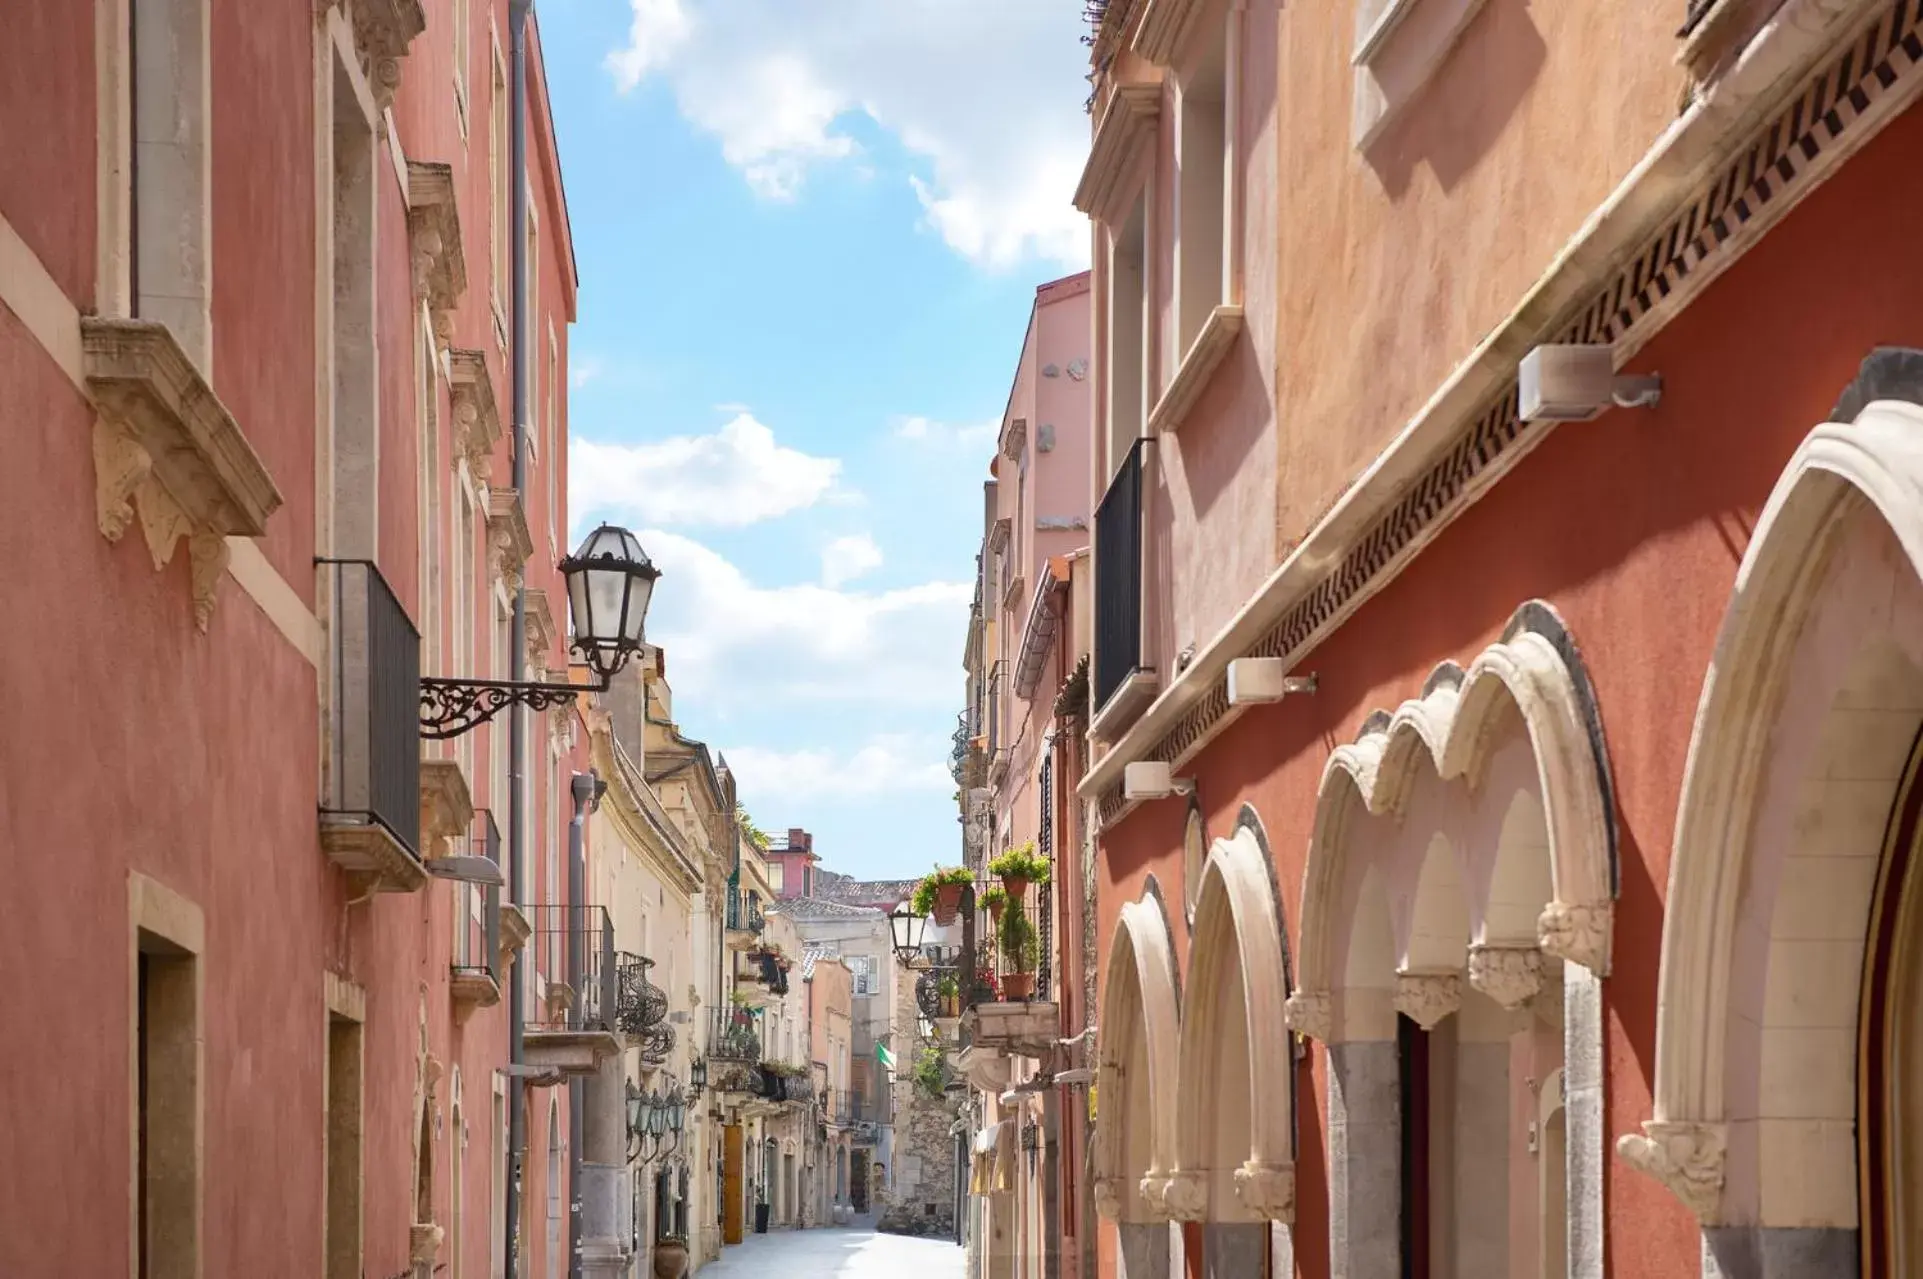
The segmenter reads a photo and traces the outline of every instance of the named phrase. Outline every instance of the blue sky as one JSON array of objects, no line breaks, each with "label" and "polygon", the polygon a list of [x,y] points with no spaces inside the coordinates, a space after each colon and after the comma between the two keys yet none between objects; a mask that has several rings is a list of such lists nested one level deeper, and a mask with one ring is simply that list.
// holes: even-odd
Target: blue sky
[{"label": "blue sky", "polygon": [[960,662],[985,471],[1036,285],[1085,266],[1088,234],[1068,202],[1088,144],[1080,0],[540,0],[538,16],[562,150],[582,296],[572,341],[571,508],[577,529],[605,517],[631,525],[665,572],[650,617],[650,638],[664,647],[680,726],[727,754],[755,820],[769,830],[806,826],[829,867],[866,876],[906,875],[955,858],[960,842],[945,761],[961,695]]}]

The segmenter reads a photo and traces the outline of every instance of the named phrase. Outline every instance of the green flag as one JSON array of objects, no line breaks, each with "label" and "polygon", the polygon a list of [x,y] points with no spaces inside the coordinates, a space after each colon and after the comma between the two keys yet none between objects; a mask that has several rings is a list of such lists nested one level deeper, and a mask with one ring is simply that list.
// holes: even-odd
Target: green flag
[{"label": "green flag", "polygon": [[877,1041],[876,1048],[876,1059],[883,1068],[893,1071],[897,1065],[895,1057],[886,1044]]}]

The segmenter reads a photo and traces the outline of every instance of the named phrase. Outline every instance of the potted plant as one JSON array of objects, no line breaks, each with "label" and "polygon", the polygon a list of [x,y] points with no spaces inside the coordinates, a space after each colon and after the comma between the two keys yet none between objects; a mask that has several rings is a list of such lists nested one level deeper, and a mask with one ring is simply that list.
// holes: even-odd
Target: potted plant
[{"label": "potted plant", "polygon": [[972,880],[972,874],[964,867],[938,867],[937,867],[917,885],[911,906],[916,914],[931,915],[939,926],[946,927],[953,924],[959,911],[963,891]]},{"label": "potted plant", "polygon": [[947,974],[938,979],[936,989],[939,1011],[938,1015],[945,1018],[951,1018],[960,1016],[960,989],[958,980],[953,974]]},{"label": "potted plant", "polygon": [[1006,888],[1001,885],[991,885],[979,894],[977,900],[978,907],[987,909],[994,925],[998,926],[1009,897]]},{"label": "potted plant", "polygon": [[654,1245],[652,1272],[656,1279],[680,1279],[686,1272],[689,1260],[689,1252],[686,1237],[676,1233],[668,1233],[657,1238]]},{"label": "potted plant", "polygon": [[1010,899],[998,927],[998,939],[1003,960],[1007,966],[1001,977],[1002,992],[1008,1000],[1025,1001],[1034,993],[1035,973],[1039,958],[1039,940],[1034,926],[1028,919],[1020,899]]},{"label": "potted plant", "polygon": [[1010,902],[1021,901],[1029,884],[1047,883],[1050,877],[1049,860],[1038,855],[1033,841],[1029,841],[1005,852],[991,861],[988,868],[990,874],[1000,878]]}]

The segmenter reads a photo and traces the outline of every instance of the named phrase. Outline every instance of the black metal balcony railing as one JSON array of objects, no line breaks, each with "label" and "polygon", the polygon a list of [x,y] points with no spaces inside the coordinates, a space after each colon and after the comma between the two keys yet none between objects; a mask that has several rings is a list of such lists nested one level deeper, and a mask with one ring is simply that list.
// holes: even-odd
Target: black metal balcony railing
[{"label": "black metal balcony railing", "polygon": [[775,1070],[772,1065],[764,1063],[761,1067],[761,1095],[766,1099],[779,1102],[805,1102],[813,1099],[815,1091],[813,1081],[806,1074],[798,1075]]},{"label": "black metal balcony railing", "polygon": [[843,1127],[866,1122],[878,1122],[878,1116],[869,1098],[860,1090],[842,1090],[833,1094],[833,1103],[829,1115],[832,1121]]},{"label": "black metal balcony railing", "polygon": [[1094,652],[1094,702],[1097,714],[1132,672],[1141,665],[1143,468],[1144,454],[1153,441],[1139,438],[1131,447],[1098,506],[1093,534],[1095,639]]},{"label": "black metal balcony railing", "polygon": [[667,1021],[669,1002],[668,993],[648,980],[647,973],[654,965],[654,960],[626,952],[616,952],[615,961],[619,977],[617,1025],[640,1049],[644,1064],[651,1067],[661,1067],[670,1060],[677,1042],[676,1031]]},{"label": "black metal balcony railing", "polygon": [[751,890],[746,892],[731,886],[728,891],[726,928],[732,931],[747,931],[758,934],[764,930],[765,921],[761,912],[758,894]]},{"label": "black metal balcony railing", "polygon": [[755,963],[758,981],[772,994],[784,997],[789,991],[788,969],[784,966],[780,956],[772,951],[763,951],[751,956]]},{"label": "black metal balcony railing", "polygon": [[532,926],[529,958],[547,986],[542,997],[528,1015],[524,1024],[529,1032],[616,1032],[619,1028],[619,975],[611,921],[604,907],[543,905],[527,908]]},{"label": "black metal balcony railing", "polygon": [[420,854],[420,647],[418,631],[375,565],[365,560],[322,560],[331,588],[333,613],[328,678],[332,721],[328,791],[324,810],[378,823],[411,853]]},{"label": "black metal balcony railing", "polygon": [[1003,740],[1003,696],[1006,684],[1005,672],[1006,662],[997,661],[993,666],[989,677],[985,712],[986,726],[986,750],[990,759],[1007,744]]},{"label": "black metal balcony railing", "polygon": [[756,1063],[762,1058],[761,1033],[758,1018],[753,1010],[733,1005],[709,1009],[707,1058],[712,1063]]},{"label": "black metal balcony railing", "polygon": [[[453,967],[456,972],[480,973],[498,980],[500,964],[500,887],[461,884],[457,896],[456,952]],[[484,857],[500,865],[500,831],[488,809],[476,809],[468,837],[469,855]]]}]

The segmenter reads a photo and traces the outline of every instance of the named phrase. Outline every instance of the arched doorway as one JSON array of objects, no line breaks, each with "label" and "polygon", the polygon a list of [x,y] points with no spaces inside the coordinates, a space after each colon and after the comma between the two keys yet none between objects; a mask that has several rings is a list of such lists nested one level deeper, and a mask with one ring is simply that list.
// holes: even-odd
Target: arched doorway
[{"label": "arched doorway", "polygon": [[1812,430],[1769,499],[1743,558],[1698,709],[1679,814],[1664,928],[1652,1121],[1617,1145],[1626,1161],[1664,1182],[1704,1225],[1706,1249],[1726,1267],[1763,1265],[1772,1276],[1923,1275],[1923,1241],[1916,1221],[1919,1064],[1913,858],[1916,744],[1923,713],[1923,418],[1918,389],[1877,388],[1893,364],[1874,356],[1845,400],[1853,419]]}]

